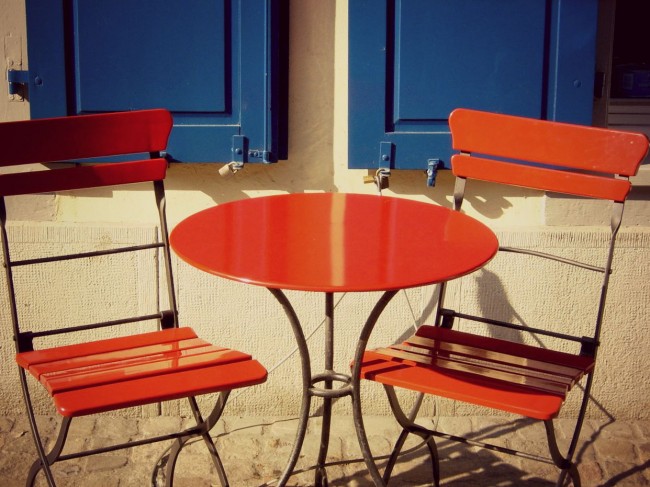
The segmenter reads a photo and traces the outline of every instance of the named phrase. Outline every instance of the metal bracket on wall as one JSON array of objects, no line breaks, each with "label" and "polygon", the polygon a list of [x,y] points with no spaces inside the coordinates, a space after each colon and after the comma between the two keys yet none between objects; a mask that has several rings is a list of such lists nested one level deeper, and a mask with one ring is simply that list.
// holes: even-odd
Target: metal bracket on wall
[{"label": "metal bracket on wall", "polygon": [[29,82],[29,71],[23,70],[17,70],[11,69],[7,71],[8,91],[9,95],[18,95],[24,98],[26,92],[26,88]]}]

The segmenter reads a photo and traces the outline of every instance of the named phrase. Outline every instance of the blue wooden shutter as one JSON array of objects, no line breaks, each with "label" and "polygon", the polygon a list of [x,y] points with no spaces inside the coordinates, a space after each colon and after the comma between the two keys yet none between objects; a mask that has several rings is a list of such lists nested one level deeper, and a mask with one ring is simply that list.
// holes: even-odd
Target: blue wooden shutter
[{"label": "blue wooden shutter", "polygon": [[597,16],[597,0],[502,0],[495,2],[476,0],[349,0],[349,168],[360,168],[427,169],[428,161],[436,160],[448,167],[451,150],[447,117],[455,107],[465,107],[540,118],[587,124],[591,123]]},{"label": "blue wooden shutter", "polygon": [[26,0],[27,15],[29,74],[29,97],[32,118],[159,107],[169,109],[174,114],[174,125],[167,153],[172,160],[192,162],[232,161],[233,140],[245,146],[244,160],[251,162],[270,162],[286,158],[286,94],[283,87],[286,83],[285,42],[281,42],[286,33],[287,0],[141,0],[51,1]]}]

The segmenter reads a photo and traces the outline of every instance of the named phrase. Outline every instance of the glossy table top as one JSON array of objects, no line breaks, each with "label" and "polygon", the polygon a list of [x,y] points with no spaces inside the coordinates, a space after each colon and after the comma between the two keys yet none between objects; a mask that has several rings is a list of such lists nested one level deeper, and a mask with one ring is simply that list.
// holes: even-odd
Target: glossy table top
[{"label": "glossy table top", "polygon": [[497,238],[490,229],[478,221],[458,212],[436,205],[383,196],[333,193],[300,193],[245,199],[218,205],[190,216],[176,226],[170,236],[171,245],[179,257],[193,266],[213,274],[238,281],[270,288],[327,292],[394,290],[441,282],[465,275],[483,266],[495,255],[498,247]]}]

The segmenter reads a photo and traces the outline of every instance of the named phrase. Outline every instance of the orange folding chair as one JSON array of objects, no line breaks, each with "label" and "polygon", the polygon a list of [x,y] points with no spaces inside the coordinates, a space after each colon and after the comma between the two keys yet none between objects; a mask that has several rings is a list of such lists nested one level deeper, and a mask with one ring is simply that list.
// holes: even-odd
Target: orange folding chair
[{"label": "orange folding chair", "polygon": [[[600,338],[615,241],[621,223],[625,201],[631,188],[629,177],[635,175],[649,147],[645,135],[461,109],[456,109],[449,118],[454,149],[461,152],[452,157],[452,169],[455,176],[454,208],[460,210],[467,180],[471,179],[612,201],[611,235],[608,248],[602,262],[596,265],[529,249],[500,247],[501,260],[519,253],[519,259],[551,259],[561,266],[567,265],[602,276],[594,293],[600,295],[594,306],[594,325],[590,336],[572,336],[572,314],[565,308],[559,311],[556,322],[565,321],[559,327],[542,325],[537,328],[490,317],[458,312],[445,306],[445,285],[441,286],[435,324],[420,327],[415,334],[403,343],[364,353],[360,378],[383,383],[392,410],[403,429],[381,478],[387,484],[406,437],[412,433],[426,440],[432,459],[434,484],[439,485],[438,452],[433,438],[440,437],[552,464],[560,469],[557,485],[564,485],[568,476],[577,487],[581,483],[574,458],[590,395]],[[425,428],[414,421],[419,404],[407,414],[402,408],[395,393],[395,387],[469,403],[540,420],[544,423],[550,451],[550,456],[541,456]],[[562,454],[556,440],[553,419],[557,417],[569,392],[582,390],[582,396],[574,430],[566,453]],[[580,295],[585,291],[581,286],[570,286],[565,292]],[[555,341],[554,350],[543,344],[544,338]],[[516,342],[501,338],[515,334]],[[453,328],[459,321],[463,331]],[[487,326],[490,336],[480,329]],[[533,339],[521,339],[526,333]]]},{"label": "orange folding chair", "polygon": [[[166,485],[172,485],[177,456],[191,438],[203,438],[223,486],[227,485],[226,474],[209,432],[221,416],[230,390],[265,382],[267,371],[248,354],[213,345],[201,339],[191,328],[179,327],[167,231],[163,182],[168,162],[162,157],[172,126],[171,114],[165,110],[144,110],[13,122],[0,124],[0,166],[69,161],[87,162],[71,165],[54,164],[48,169],[0,174],[0,225],[6,281],[21,386],[38,458],[31,467],[26,484],[33,485],[39,472],[43,471],[49,485],[55,485],[51,467],[55,462],[166,440],[173,440],[166,469]],[[25,258],[24,250],[11,241],[12,227],[7,228],[5,197],[148,182],[154,184],[150,203],[156,202],[160,219],[157,238],[151,243],[94,248],[78,252]],[[156,308],[143,315],[114,317],[106,321],[58,326],[52,324],[66,322],[65,316],[48,317],[48,323],[31,323],[26,308],[42,306],[33,301],[35,293],[23,289],[49,273],[42,270],[47,265],[63,266],[55,271],[69,282],[107,270],[106,260],[141,252],[151,253],[135,262],[151,264],[154,277],[161,271],[166,277],[167,298],[156,295],[149,301]],[[187,398],[197,425],[183,431],[91,450],[62,454],[72,419],[76,417],[183,398]],[[51,451],[46,452],[36,423],[29,374],[46,389],[62,419],[59,435]],[[211,412],[204,418],[194,397],[209,393],[220,393]],[[65,269],[81,259],[98,270],[66,275]],[[48,299],[66,285],[63,281],[47,284]],[[143,301],[136,291],[128,288],[121,296]],[[92,281],[87,288],[90,295],[99,293]],[[120,311],[130,309],[125,302],[119,302]],[[118,284],[131,285],[128,279],[122,279]],[[76,301],[63,307],[74,309]],[[97,162],[109,157],[112,162]]]}]

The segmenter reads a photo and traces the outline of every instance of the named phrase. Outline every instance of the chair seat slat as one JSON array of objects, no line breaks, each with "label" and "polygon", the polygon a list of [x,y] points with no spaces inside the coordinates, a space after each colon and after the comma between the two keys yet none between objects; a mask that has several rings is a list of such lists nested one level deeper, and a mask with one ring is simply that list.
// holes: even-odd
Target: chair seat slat
[{"label": "chair seat slat", "polygon": [[104,353],[113,351],[124,350],[141,346],[153,345],[198,337],[192,328],[182,327],[144,333],[135,335],[64,346],[48,349],[20,353],[16,355],[16,361],[22,367],[27,369],[37,364],[80,357],[95,353]]},{"label": "chair seat slat", "polygon": [[257,361],[252,359],[231,363],[214,365],[182,371],[172,374],[156,375],[128,381],[105,384],[54,394],[53,399],[59,413],[64,416],[80,416],[130,407],[216,392],[263,383],[267,377],[266,369]]},{"label": "chair seat slat", "polygon": [[61,376],[92,370],[98,368],[127,363],[131,360],[136,360],[148,357],[161,356],[168,353],[187,351],[198,348],[203,348],[211,344],[199,338],[176,341],[119,350],[96,354],[91,354],[79,357],[43,363],[30,367],[29,371],[38,379],[42,374],[51,377],[56,375]]},{"label": "chair seat slat", "polygon": [[462,345],[492,352],[496,352],[523,358],[530,360],[535,360],[555,365],[588,371],[592,370],[595,361],[590,357],[577,355],[504,340],[491,337],[481,336],[456,330],[427,325],[419,327],[415,336],[444,342],[450,344]]},{"label": "chair seat slat", "polygon": [[201,348],[166,353],[153,356],[141,357],[135,360],[107,364],[103,367],[94,366],[91,370],[84,369],[62,375],[41,375],[41,381],[48,391],[52,394],[106,384],[138,379],[155,375],[173,374],[186,370],[201,368],[208,366],[250,360],[251,356],[244,353],[228,349],[207,346]]},{"label": "chair seat slat", "polygon": [[455,360],[451,358],[438,356],[431,356],[418,354],[392,347],[377,349],[376,352],[402,359],[408,360],[429,366],[434,368],[475,374],[506,382],[520,385],[547,393],[558,394],[564,395],[568,391],[570,384],[545,379],[534,374],[529,375],[525,375],[519,372],[510,371],[503,368],[494,368],[492,363],[480,362],[476,360]]},{"label": "chair seat slat", "polygon": [[436,395],[526,416],[544,420],[556,417],[565,399],[565,393],[554,393],[474,373],[427,366],[423,364],[412,363],[373,351],[367,351],[363,356],[360,377],[387,385],[404,388],[428,394]]},{"label": "chair seat slat", "polygon": [[464,356],[475,359],[493,363],[494,365],[501,364],[519,369],[527,369],[532,373],[537,372],[549,376],[558,376],[573,379],[581,376],[584,372],[583,368],[566,366],[549,360],[537,360],[528,357],[492,350],[488,348],[484,348],[420,337],[416,335],[409,338],[406,342],[413,345],[420,346],[430,353],[441,352],[453,355],[457,357]]}]

